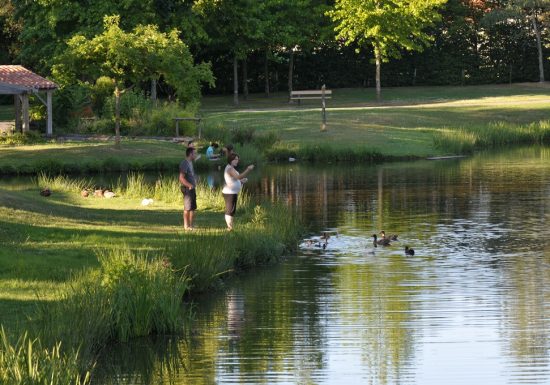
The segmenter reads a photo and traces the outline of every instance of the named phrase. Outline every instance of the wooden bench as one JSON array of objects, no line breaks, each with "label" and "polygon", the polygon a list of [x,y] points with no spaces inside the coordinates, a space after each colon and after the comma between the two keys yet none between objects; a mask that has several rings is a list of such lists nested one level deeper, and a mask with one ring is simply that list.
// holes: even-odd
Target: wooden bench
[{"label": "wooden bench", "polygon": [[326,99],[331,99],[332,95],[332,91],[326,89],[324,84],[320,90],[306,90],[290,91],[290,101],[297,100],[300,105],[301,100],[308,99],[321,99],[322,114],[322,118],[321,131],[326,131],[326,109],[325,111],[326,103]]},{"label": "wooden bench", "polygon": [[320,89],[322,90],[303,90],[291,91],[290,96],[290,100],[297,100],[299,104],[301,100],[314,99],[331,99],[332,94],[332,90],[326,90]]}]

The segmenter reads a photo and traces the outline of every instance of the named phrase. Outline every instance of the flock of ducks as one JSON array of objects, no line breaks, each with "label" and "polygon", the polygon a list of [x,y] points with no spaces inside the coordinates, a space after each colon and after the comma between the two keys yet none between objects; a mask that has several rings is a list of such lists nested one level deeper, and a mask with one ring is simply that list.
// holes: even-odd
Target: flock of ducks
[{"label": "flock of ducks", "polygon": [[[372,234],[373,240],[373,247],[384,246],[390,246],[394,242],[398,241],[398,235],[394,234],[386,235],[385,231],[383,230],[379,233],[380,237],[376,234]],[[317,238],[310,239],[306,239],[305,242],[306,246],[313,247],[318,247],[323,249],[323,250],[327,248],[328,244],[328,240],[330,239],[331,235],[329,232],[325,231]],[[405,246],[404,251],[406,256],[415,256],[415,250],[409,246]]]}]

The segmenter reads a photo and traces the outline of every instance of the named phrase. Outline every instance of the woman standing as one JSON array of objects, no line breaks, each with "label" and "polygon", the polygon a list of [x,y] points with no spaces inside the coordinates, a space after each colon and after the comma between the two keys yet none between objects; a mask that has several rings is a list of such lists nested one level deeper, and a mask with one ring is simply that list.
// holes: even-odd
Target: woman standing
[{"label": "woman standing", "polygon": [[224,177],[225,183],[222,192],[225,202],[225,219],[228,231],[233,230],[233,219],[236,209],[238,193],[242,190],[242,184],[247,182],[246,176],[254,169],[254,165],[249,165],[241,175],[236,169],[239,162],[239,155],[235,153],[231,153],[228,157],[228,163],[224,171]]}]

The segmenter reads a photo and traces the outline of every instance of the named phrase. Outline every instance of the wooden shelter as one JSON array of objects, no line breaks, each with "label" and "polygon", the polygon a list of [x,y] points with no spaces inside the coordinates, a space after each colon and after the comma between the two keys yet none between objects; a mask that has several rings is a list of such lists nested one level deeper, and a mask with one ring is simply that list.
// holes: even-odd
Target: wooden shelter
[{"label": "wooden shelter", "polygon": [[[52,126],[52,99],[53,91],[59,87],[53,82],[46,79],[19,65],[0,65],[0,94],[14,95],[15,113],[15,129],[24,133],[28,132],[30,123],[29,112],[29,95],[34,94],[47,107],[47,116],[46,135],[51,136],[53,131]],[[39,93],[46,93],[46,99],[45,101]]]}]

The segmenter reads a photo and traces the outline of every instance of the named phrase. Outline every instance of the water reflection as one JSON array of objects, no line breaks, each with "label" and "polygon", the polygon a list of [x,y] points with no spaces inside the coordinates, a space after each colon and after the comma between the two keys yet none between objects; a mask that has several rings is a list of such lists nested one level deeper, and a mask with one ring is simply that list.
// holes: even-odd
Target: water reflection
[{"label": "water reflection", "polygon": [[[260,270],[231,282],[230,288],[208,301],[202,299],[190,334],[165,346],[167,354],[138,344],[128,360],[147,366],[146,370],[118,363],[119,373],[102,378],[116,379],[125,384],[301,383],[330,384],[353,383],[388,384],[483,384],[550,383],[549,333],[550,307],[550,231],[547,225],[550,213],[550,149],[539,148],[510,151],[503,154],[487,154],[455,161],[387,164],[370,167],[333,165],[317,168],[296,164],[262,171],[253,193],[289,203],[311,228],[308,238],[319,239],[323,231],[333,232],[325,248],[303,242],[300,254],[279,265]],[[399,234],[400,241],[389,247],[373,247],[370,235],[381,230]],[[405,243],[415,248],[415,257],[403,254]]]}]

